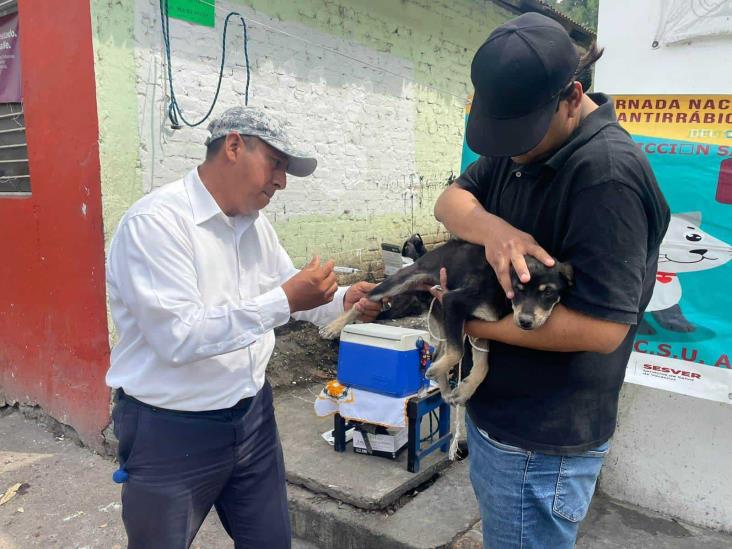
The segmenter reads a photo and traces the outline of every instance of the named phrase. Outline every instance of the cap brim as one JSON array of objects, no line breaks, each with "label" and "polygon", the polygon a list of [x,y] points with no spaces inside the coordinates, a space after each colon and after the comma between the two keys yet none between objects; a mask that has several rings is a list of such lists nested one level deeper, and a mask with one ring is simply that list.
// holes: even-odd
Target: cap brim
[{"label": "cap brim", "polygon": [[288,157],[288,164],[285,172],[296,177],[305,177],[311,175],[315,170],[317,166],[317,159],[302,155],[299,151],[295,151],[284,145],[281,141],[260,136],[258,137]]},{"label": "cap brim", "polygon": [[311,175],[315,170],[317,166],[317,161],[315,158],[303,157],[299,157],[288,155],[289,160],[286,173],[298,177],[305,177]]},{"label": "cap brim", "polygon": [[546,134],[556,109],[559,100],[558,96],[548,103],[526,115],[517,118],[503,119],[493,118],[483,110],[482,102],[476,91],[472,102],[466,130],[466,139],[468,147],[476,153],[483,156],[502,157],[518,156],[527,152],[537,146]]}]

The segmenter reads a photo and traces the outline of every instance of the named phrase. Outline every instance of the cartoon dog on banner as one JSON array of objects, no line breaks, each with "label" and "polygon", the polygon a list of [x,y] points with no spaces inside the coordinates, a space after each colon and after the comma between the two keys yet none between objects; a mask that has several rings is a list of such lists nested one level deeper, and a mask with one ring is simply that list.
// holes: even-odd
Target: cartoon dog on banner
[{"label": "cartoon dog on banner", "polygon": [[[684,315],[679,305],[682,294],[682,288],[677,274],[694,272],[720,267],[732,259],[732,246],[711,236],[700,229],[701,219],[701,212],[673,214],[666,234],[660,247],[657,278],[651,301],[646,309],[664,329],[675,332],[693,332],[695,328]],[[652,335],[657,332],[645,319],[639,328],[639,334]]]}]

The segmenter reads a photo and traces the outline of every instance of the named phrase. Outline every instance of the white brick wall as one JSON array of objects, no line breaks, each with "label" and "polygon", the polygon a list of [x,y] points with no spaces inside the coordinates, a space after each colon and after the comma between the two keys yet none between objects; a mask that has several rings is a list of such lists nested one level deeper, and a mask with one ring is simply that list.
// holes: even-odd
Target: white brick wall
[{"label": "white brick wall", "polygon": [[[468,68],[472,52],[445,37],[451,28],[425,28],[416,20],[413,28],[375,12],[364,2],[362,11],[347,16],[368,28],[364,31],[375,48],[319,31],[303,23],[282,21],[237,3],[217,0],[216,29],[170,19],[175,95],[188,118],[197,121],[209,106],[216,86],[224,16],[231,8],[243,14],[249,22],[250,104],[273,109],[287,118],[316,155],[320,164],[312,178],[289,178],[287,191],[277,194],[266,213],[277,224],[345,217],[368,223],[370,237],[395,241],[410,235],[413,228],[425,234],[435,234],[439,226],[431,217],[433,201],[452,172],[459,168]],[[134,39],[141,142],[140,160],[144,191],[177,179],[204,158],[205,126],[172,131],[165,112],[166,83],[158,0],[136,0]],[[241,28],[232,17],[227,37],[227,61],[220,95],[214,114],[243,102],[245,79]],[[331,253],[361,250],[349,235],[340,246],[331,245],[335,236],[325,227],[310,237],[310,247]],[[392,32],[423,33],[418,42],[429,46],[412,46],[406,57],[392,54],[387,34]],[[444,20],[476,16],[470,13],[454,13],[450,1],[431,2],[428,6],[409,0],[410,9],[440,12]],[[304,245],[293,237],[289,242],[298,256],[306,253]],[[324,9],[308,15],[302,8],[302,20],[326,18]],[[261,26],[250,19],[309,41],[305,43]],[[434,85],[424,86],[425,75],[434,72]],[[337,55],[320,46],[334,50],[378,68]],[[476,7],[479,16],[485,12]]]},{"label": "white brick wall", "polygon": [[[395,211],[402,200],[402,186],[384,184],[416,173],[414,136],[416,108],[412,84],[412,70],[407,61],[323,34],[299,24],[279,22],[241,6],[235,7],[245,15],[287,32],[326,46],[404,76],[399,77],[366,67],[337,55],[251,24],[249,30],[249,47],[252,76],[250,87],[250,104],[270,108],[285,115],[319,159],[319,168],[311,179],[290,178],[288,191],[278,195],[268,210],[279,218],[310,213],[338,215],[347,210]],[[194,129],[170,130],[166,119],[161,119],[165,84],[158,4],[156,0],[138,0],[135,33],[139,101],[141,109],[142,170],[145,187],[151,188],[173,180],[202,159],[206,124]],[[216,29],[192,25],[174,19],[170,21],[175,90],[181,106],[191,119],[199,119],[214,93],[223,22],[219,14]],[[229,24],[227,62],[221,92],[215,113],[244,102],[245,72],[243,61],[241,27]]]}]

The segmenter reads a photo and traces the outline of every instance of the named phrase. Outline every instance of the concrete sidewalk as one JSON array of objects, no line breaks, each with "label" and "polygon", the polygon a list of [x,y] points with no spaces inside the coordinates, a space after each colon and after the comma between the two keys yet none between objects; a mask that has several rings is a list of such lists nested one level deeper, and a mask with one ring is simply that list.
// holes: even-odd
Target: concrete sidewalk
[{"label": "concrete sidewalk", "polygon": [[[120,512],[119,497],[120,487],[111,482],[111,474],[116,468],[115,464],[63,438],[57,438],[35,421],[26,419],[20,413],[12,413],[0,419],[0,494],[16,483],[28,483],[26,490],[0,507],[0,549],[63,548],[123,548],[126,544]],[[732,547],[732,536],[689,526],[598,496],[584,525],[578,547],[585,548],[725,548]],[[206,521],[193,546],[202,549],[231,548],[232,544],[213,512]],[[330,509],[341,509],[340,505],[325,496],[308,495],[302,487],[291,487],[291,502],[300,496],[325,516]],[[477,525],[455,542],[454,547],[479,548],[480,533]],[[327,522],[334,531],[338,529],[337,515],[326,516]],[[293,547],[301,549],[317,547],[297,539]],[[460,468],[450,468],[451,475],[460,475]],[[375,545],[365,544],[355,546],[368,547]]]}]

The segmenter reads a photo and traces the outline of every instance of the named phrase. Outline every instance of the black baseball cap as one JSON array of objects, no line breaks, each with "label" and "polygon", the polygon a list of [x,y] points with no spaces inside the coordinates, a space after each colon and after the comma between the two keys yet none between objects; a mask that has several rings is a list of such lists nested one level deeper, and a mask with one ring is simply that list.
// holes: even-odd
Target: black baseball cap
[{"label": "black baseball cap", "polygon": [[511,20],[496,28],[475,54],[471,67],[471,77],[475,90],[467,125],[466,136],[468,146],[475,152],[484,156],[518,156],[534,148],[546,134],[558,103],[561,92],[568,86],[579,64],[579,55],[565,29],[554,20],[538,13],[530,12]]}]

